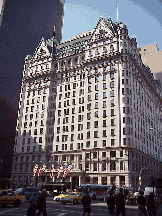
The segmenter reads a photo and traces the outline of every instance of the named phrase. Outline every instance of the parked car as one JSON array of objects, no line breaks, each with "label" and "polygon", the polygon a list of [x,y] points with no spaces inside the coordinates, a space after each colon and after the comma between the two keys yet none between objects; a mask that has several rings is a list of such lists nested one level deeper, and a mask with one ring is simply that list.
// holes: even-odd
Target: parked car
[{"label": "parked car", "polygon": [[53,200],[57,202],[59,202],[60,201],[62,197],[65,197],[71,194],[69,193],[62,193],[56,196],[54,196]]},{"label": "parked car", "polygon": [[82,201],[82,199],[85,194],[86,193],[80,192],[76,192],[72,193],[65,197],[61,197],[61,199],[60,199],[63,204],[69,203],[78,204],[76,203],[81,203]]},{"label": "parked car", "polygon": [[15,205],[13,206],[18,207],[21,203],[25,203],[25,196],[21,195],[20,195],[17,193],[13,191],[9,190],[0,190],[0,205]]},{"label": "parked car", "polygon": [[30,198],[33,194],[34,193],[38,194],[39,192],[40,191],[36,188],[32,187],[29,187],[25,188],[20,188],[16,190],[16,194],[17,193],[20,195],[24,195],[26,199],[27,200],[31,199]]}]

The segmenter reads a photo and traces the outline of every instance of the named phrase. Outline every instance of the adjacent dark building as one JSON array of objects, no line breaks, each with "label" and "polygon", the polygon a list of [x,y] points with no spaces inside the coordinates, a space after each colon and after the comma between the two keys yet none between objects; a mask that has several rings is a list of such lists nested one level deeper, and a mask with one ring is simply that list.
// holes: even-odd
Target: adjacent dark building
[{"label": "adjacent dark building", "polygon": [[[54,24],[56,28],[56,39],[60,42],[62,38],[62,30],[64,7],[64,0],[37,0],[33,1],[25,0],[6,0],[3,13],[3,18],[0,29],[0,98],[4,102],[0,104],[1,111],[0,124],[1,128],[4,128],[5,132],[0,135],[0,158],[4,161],[6,157],[3,153],[2,149],[6,142],[13,146],[12,140],[14,143],[15,129],[10,132],[10,125],[15,124],[16,115],[13,113],[17,113],[12,111],[10,117],[6,121],[7,127],[3,127],[4,122],[2,116],[5,116],[7,112],[2,106],[3,103],[10,109],[13,107],[17,108],[19,97],[19,90],[21,85],[22,73],[25,56],[30,53],[33,53],[38,44],[42,36],[46,39],[51,37],[53,32]],[[6,176],[10,175],[10,171],[6,173],[0,170],[0,176]],[[11,140],[7,142],[8,136],[14,137]],[[10,152],[10,157],[12,157],[12,152]]]}]

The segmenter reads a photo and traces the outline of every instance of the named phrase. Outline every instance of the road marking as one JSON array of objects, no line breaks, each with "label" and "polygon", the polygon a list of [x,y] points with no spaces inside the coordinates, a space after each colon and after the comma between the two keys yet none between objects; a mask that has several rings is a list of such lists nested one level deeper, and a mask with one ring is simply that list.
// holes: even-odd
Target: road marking
[{"label": "road marking", "polygon": [[62,216],[66,214],[67,213],[62,213],[57,216]]},{"label": "road marking", "polygon": [[19,209],[17,208],[13,208],[15,209],[6,210],[2,212],[0,212],[0,214],[4,214],[4,213],[12,211],[16,209]]}]

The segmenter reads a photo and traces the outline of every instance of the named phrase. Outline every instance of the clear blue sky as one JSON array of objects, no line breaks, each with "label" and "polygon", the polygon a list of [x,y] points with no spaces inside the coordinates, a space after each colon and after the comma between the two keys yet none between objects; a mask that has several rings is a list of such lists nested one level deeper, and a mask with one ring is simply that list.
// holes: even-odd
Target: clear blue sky
[{"label": "clear blue sky", "polygon": [[[130,37],[136,37],[138,46],[142,46],[154,43],[156,43],[160,51],[162,48],[162,0],[118,0],[119,21],[120,21],[127,25],[129,32]],[[114,0],[69,0],[65,0],[64,20],[63,31],[63,35],[62,42],[75,35],[95,28],[100,16],[104,18],[111,18],[115,22],[117,21],[116,8],[116,1]]]}]

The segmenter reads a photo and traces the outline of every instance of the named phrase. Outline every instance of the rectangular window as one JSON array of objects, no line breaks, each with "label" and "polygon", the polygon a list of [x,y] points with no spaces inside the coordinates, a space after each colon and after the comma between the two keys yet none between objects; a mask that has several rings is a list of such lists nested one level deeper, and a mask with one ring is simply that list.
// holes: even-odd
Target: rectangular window
[{"label": "rectangular window", "polygon": [[123,157],[123,151],[124,150],[120,151],[120,157]]},{"label": "rectangular window", "polygon": [[114,73],[112,71],[110,74],[110,78],[113,79],[114,77]]},{"label": "rectangular window", "polygon": [[116,120],[112,119],[111,120],[111,126],[114,126],[115,125],[114,122]]},{"label": "rectangular window", "polygon": [[114,109],[111,109],[111,116],[114,116]]},{"label": "rectangular window", "polygon": [[103,143],[103,147],[106,147],[106,140],[103,140],[102,143]]},{"label": "rectangular window", "polygon": [[95,93],[95,100],[98,100],[98,93]]},{"label": "rectangular window", "polygon": [[88,92],[89,94],[92,90],[91,91],[91,86],[88,86]]},{"label": "rectangular window", "polygon": [[91,138],[90,137],[90,131],[88,131],[87,134],[87,139]]},{"label": "rectangular window", "polygon": [[111,162],[110,165],[110,171],[115,171],[116,169],[116,163],[115,162]]},{"label": "rectangular window", "polygon": [[107,96],[106,92],[103,92],[103,99],[107,98]]},{"label": "rectangular window", "polygon": [[91,79],[92,78],[88,77],[88,84],[89,84],[93,83],[91,81]]},{"label": "rectangular window", "polygon": [[115,129],[111,129],[111,136],[112,136],[116,135],[114,133]]},{"label": "rectangular window", "polygon": [[87,129],[90,129],[90,122],[87,122]]},{"label": "rectangular window", "polygon": [[106,120],[103,120],[103,127],[106,127]]},{"label": "rectangular window", "polygon": [[97,163],[92,164],[95,165],[93,167],[93,171],[97,171]]},{"label": "rectangular window", "polygon": [[99,77],[95,77],[95,82],[96,84],[99,80]]},{"label": "rectangular window", "polygon": [[98,85],[99,84],[95,85],[95,91],[98,91],[99,90]]},{"label": "rectangular window", "polygon": [[106,137],[106,130],[103,130],[103,137]]},{"label": "rectangular window", "polygon": [[98,109],[98,102],[95,102],[95,109]]},{"label": "rectangular window", "polygon": [[123,161],[120,161],[120,170],[123,170]]},{"label": "rectangular window", "polygon": [[98,118],[98,111],[96,111],[95,114],[95,118]]},{"label": "rectangular window", "polygon": [[106,101],[103,101],[103,108],[106,108]]},{"label": "rectangular window", "polygon": [[94,131],[94,138],[98,138],[98,131]]},{"label": "rectangular window", "polygon": [[106,114],[106,110],[103,110],[103,118],[107,117]]},{"label": "rectangular window", "polygon": [[106,88],[106,83],[103,83],[103,88],[104,90],[108,88]]},{"label": "rectangular window", "polygon": [[111,90],[110,93],[110,97],[114,97],[114,90]]},{"label": "rectangular window", "polygon": [[98,121],[94,121],[94,128],[97,128],[98,126]]},{"label": "rectangular window", "polygon": [[110,82],[110,88],[113,88],[114,86],[114,81]]},{"label": "rectangular window", "polygon": [[97,141],[94,141],[94,146],[96,149],[97,145]]},{"label": "rectangular window", "polygon": [[114,146],[115,144],[115,139],[111,139],[111,146]]},{"label": "rectangular window", "polygon": [[103,81],[106,81],[106,74],[103,74]]}]

